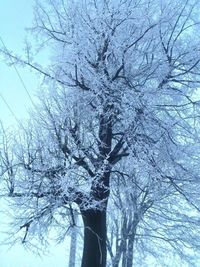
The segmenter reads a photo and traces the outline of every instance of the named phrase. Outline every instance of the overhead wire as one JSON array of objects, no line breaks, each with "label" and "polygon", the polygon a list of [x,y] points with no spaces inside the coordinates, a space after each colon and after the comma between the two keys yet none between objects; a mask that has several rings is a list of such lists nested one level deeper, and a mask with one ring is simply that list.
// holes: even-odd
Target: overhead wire
[{"label": "overhead wire", "polygon": [[35,104],[33,100],[31,95],[30,94],[24,81],[22,78],[22,77],[17,68],[15,63],[14,63],[12,58],[6,45],[4,41],[3,40],[2,36],[0,36],[0,41],[2,44],[8,56],[9,57],[13,67],[21,83],[29,98],[34,107],[35,107]]},{"label": "overhead wire", "polygon": [[18,124],[24,129],[24,127],[20,120],[17,118],[14,112],[11,107],[6,100],[2,94],[0,92],[0,97],[10,112]]},{"label": "overhead wire", "polygon": [[[17,68],[15,63],[14,63],[12,58],[6,45],[1,35],[0,37],[0,41],[4,48],[8,56],[9,57],[13,67],[23,87],[29,99],[34,107],[37,108],[30,93],[29,92],[25,83],[20,73]],[[0,97],[4,103],[7,107],[10,112],[18,124],[24,129],[24,127],[22,123],[16,116],[10,105],[8,103],[4,96],[0,93]]]}]

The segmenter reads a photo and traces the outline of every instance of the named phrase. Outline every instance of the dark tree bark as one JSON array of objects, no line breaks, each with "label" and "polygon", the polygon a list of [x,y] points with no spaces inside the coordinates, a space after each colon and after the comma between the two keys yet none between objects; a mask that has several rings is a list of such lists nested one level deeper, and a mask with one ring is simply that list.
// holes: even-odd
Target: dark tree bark
[{"label": "dark tree bark", "polygon": [[[110,176],[112,167],[111,161],[117,156],[119,151],[117,149],[113,152],[112,159],[109,156],[111,152],[112,144],[112,105],[107,105],[104,109],[104,113],[100,116],[99,127],[99,142],[98,146],[99,150],[99,155],[97,167],[97,171],[100,170],[99,175],[98,172],[92,182],[90,195],[91,197],[91,205],[93,200],[97,203],[99,203],[99,207],[89,208],[85,208],[84,210],[80,207],[84,225],[84,246],[83,251],[82,262],[81,267],[106,267],[107,251],[107,229],[106,220],[107,204],[110,192]],[[105,162],[108,157],[110,162]]]},{"label": "dark tree bark", "polygon": [[134,241],[134,236],[130,238],[129,237],[128,244],[127,258],[127,262],[126,267],[132,267],[133,265],[133,257]]},{"label": "dark tree bark", "polygon": [[125,240],[124,243],[124,249],[122,255],[122,266],[124,267],[128,266],[126,265],[127,261],[127,240]]},{"label": "dark tree bark", "polygon": [[82,263],[81,267],[106,267],[106,255],[107,257],[106,248],[106,234],[107,230],[106,223],[106,209],[102,210],[100,210],[88,209],[90,210],[82,211],[82,216],[84,224],[84,245],[83,252]]}]

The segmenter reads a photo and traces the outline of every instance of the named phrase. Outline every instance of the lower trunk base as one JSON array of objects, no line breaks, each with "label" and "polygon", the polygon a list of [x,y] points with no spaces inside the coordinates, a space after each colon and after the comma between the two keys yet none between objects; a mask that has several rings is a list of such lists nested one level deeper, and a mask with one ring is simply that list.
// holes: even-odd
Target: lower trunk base
[{"label": "lower trunk base", "polygon": [[90,209],[91,210],[82,211],[82,216],[84,224],[84,245],[83,252],[82,263],[81,267],[106,267],[106,212],[104,209],[103,211]]}]

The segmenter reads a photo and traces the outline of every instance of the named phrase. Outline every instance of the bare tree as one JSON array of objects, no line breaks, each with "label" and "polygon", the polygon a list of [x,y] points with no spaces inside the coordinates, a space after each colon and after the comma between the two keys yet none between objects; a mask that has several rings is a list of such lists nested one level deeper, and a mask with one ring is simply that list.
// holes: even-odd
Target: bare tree
[{"label": "bare tree", "polygon": [[[173,266],[178,266],[186,264],[190,266],[199,266],[199,261],[198,252],[200,245],[198,236],[200,231],[199,224],[199,214],[198,207],[194,207],[192,203],[184,195],[184,191],[181,192],[170,180],[165,179],[158,181],[144,181],[141,177],[137,175],[134,169],[127,174],[126,167],[121,167],[121,170],[113,173],[115,179],[113,179],[112,190],[108,212],[108,249],[113,267],[117,267],[121,266],[125,267],[138,266],[149,266],[148,259],[150,258],[160,266],[170,266],[173,262]],[[196,190],[190,191],[191,195],[195,194]],[[170,264],[168,256],[173,258]],[[176,260],[174,263],[174,255],[176,255]]]},{"label": "bare tree", "polygon": [[[29,66],[45,76],[44,87],[40,93],[40,102],[28,125],[18,133],[15,139],[15,148],[2,156],[4,178],[11,186],[8,193],[19,209],[15,223],[23,233],[22,242],[27,242],[32,235],[43,237],[51,225],[59,225],[59,229],[65,229],[73,215],[73,204],[78,205],[84,224],[84,244],[82,262],[82,267],[106,267],[106,222],[107,206],[110,193],[110,179],[116,180],[115,172],[121,172],[122,162],[126,165],[124,172],[129,178],[134,165],[136,177],[140,177],[141,194],[145,200],[145,189],[143,183],[155,188],[149,202],[144,201],[143,205],[149,205],[161,196],[164,190],[176,188],[176,200],[186,201],[195,211],[199,211],[199,100],[197,92],[200,81],[199,62],[200,64],[199,35],[197,29],[199,22],[198,10],[199,4],[194,0],[175,1],[141,0],[132,0],[54,1],[48,0],[44,6],[38,2],[35,11],[35,25],[32,30],[39,35],[42,47],[49,46],[53,49],[54,57],[51,65],[46,69],[32,62],[29,49],[27,53],[28,57],[24,59],[15,56],[4,49],[3,53],[11,58],[13,62]],[[160,207],[160,215],[165,211],[164,203],[170,205],[166,198]],[[6,154],[14,159],[5,161]],[[143,216],[140,208],[139,218]],[[132,249],[134,242],[130,243]],[[152,211],[151,216],[156,216]]]}]

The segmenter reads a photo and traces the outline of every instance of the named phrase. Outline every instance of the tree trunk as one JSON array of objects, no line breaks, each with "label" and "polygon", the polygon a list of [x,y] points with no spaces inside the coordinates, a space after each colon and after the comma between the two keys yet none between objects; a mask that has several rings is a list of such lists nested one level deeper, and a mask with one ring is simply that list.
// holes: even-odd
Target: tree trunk
[{"label": "tree trunk", "polygon": [[[76,257],[77,241],[77,228],[75,225],[71,230],[71,241],[70,248],[69,263],[68,267],[75,267],[76,265]],[[74,217],[75,223],[77,223],[78,216],[76,214]]]},{"label": "tree trunk", "polygon": [[127,240],[124,240],[124,247],[122,257],[122,267],[126,267],[127,259]]},{"label": "tree trunk", "polygon": [[128,249],[127,254],[127,263],[126,267],[132,267],[133,265],[133,252],[134,242],[134,238],[131,237],[128,241],[128,246],[127,251]]},{"label": "tree trunk", "polygon": [[81,267],[106,267],[106,233],[106,210],[100,210],[88,209],[90,210],[82,211],[82,216],[84,224],[84,244],[82,262]]},{"label": "tree trunk", "polygon": [[117,252],[116,251],[116,256],[114,258],[112,263],[113,267],[119,267],[120,257],[121,259],[122,250],[121,252],[119,248]]}]

